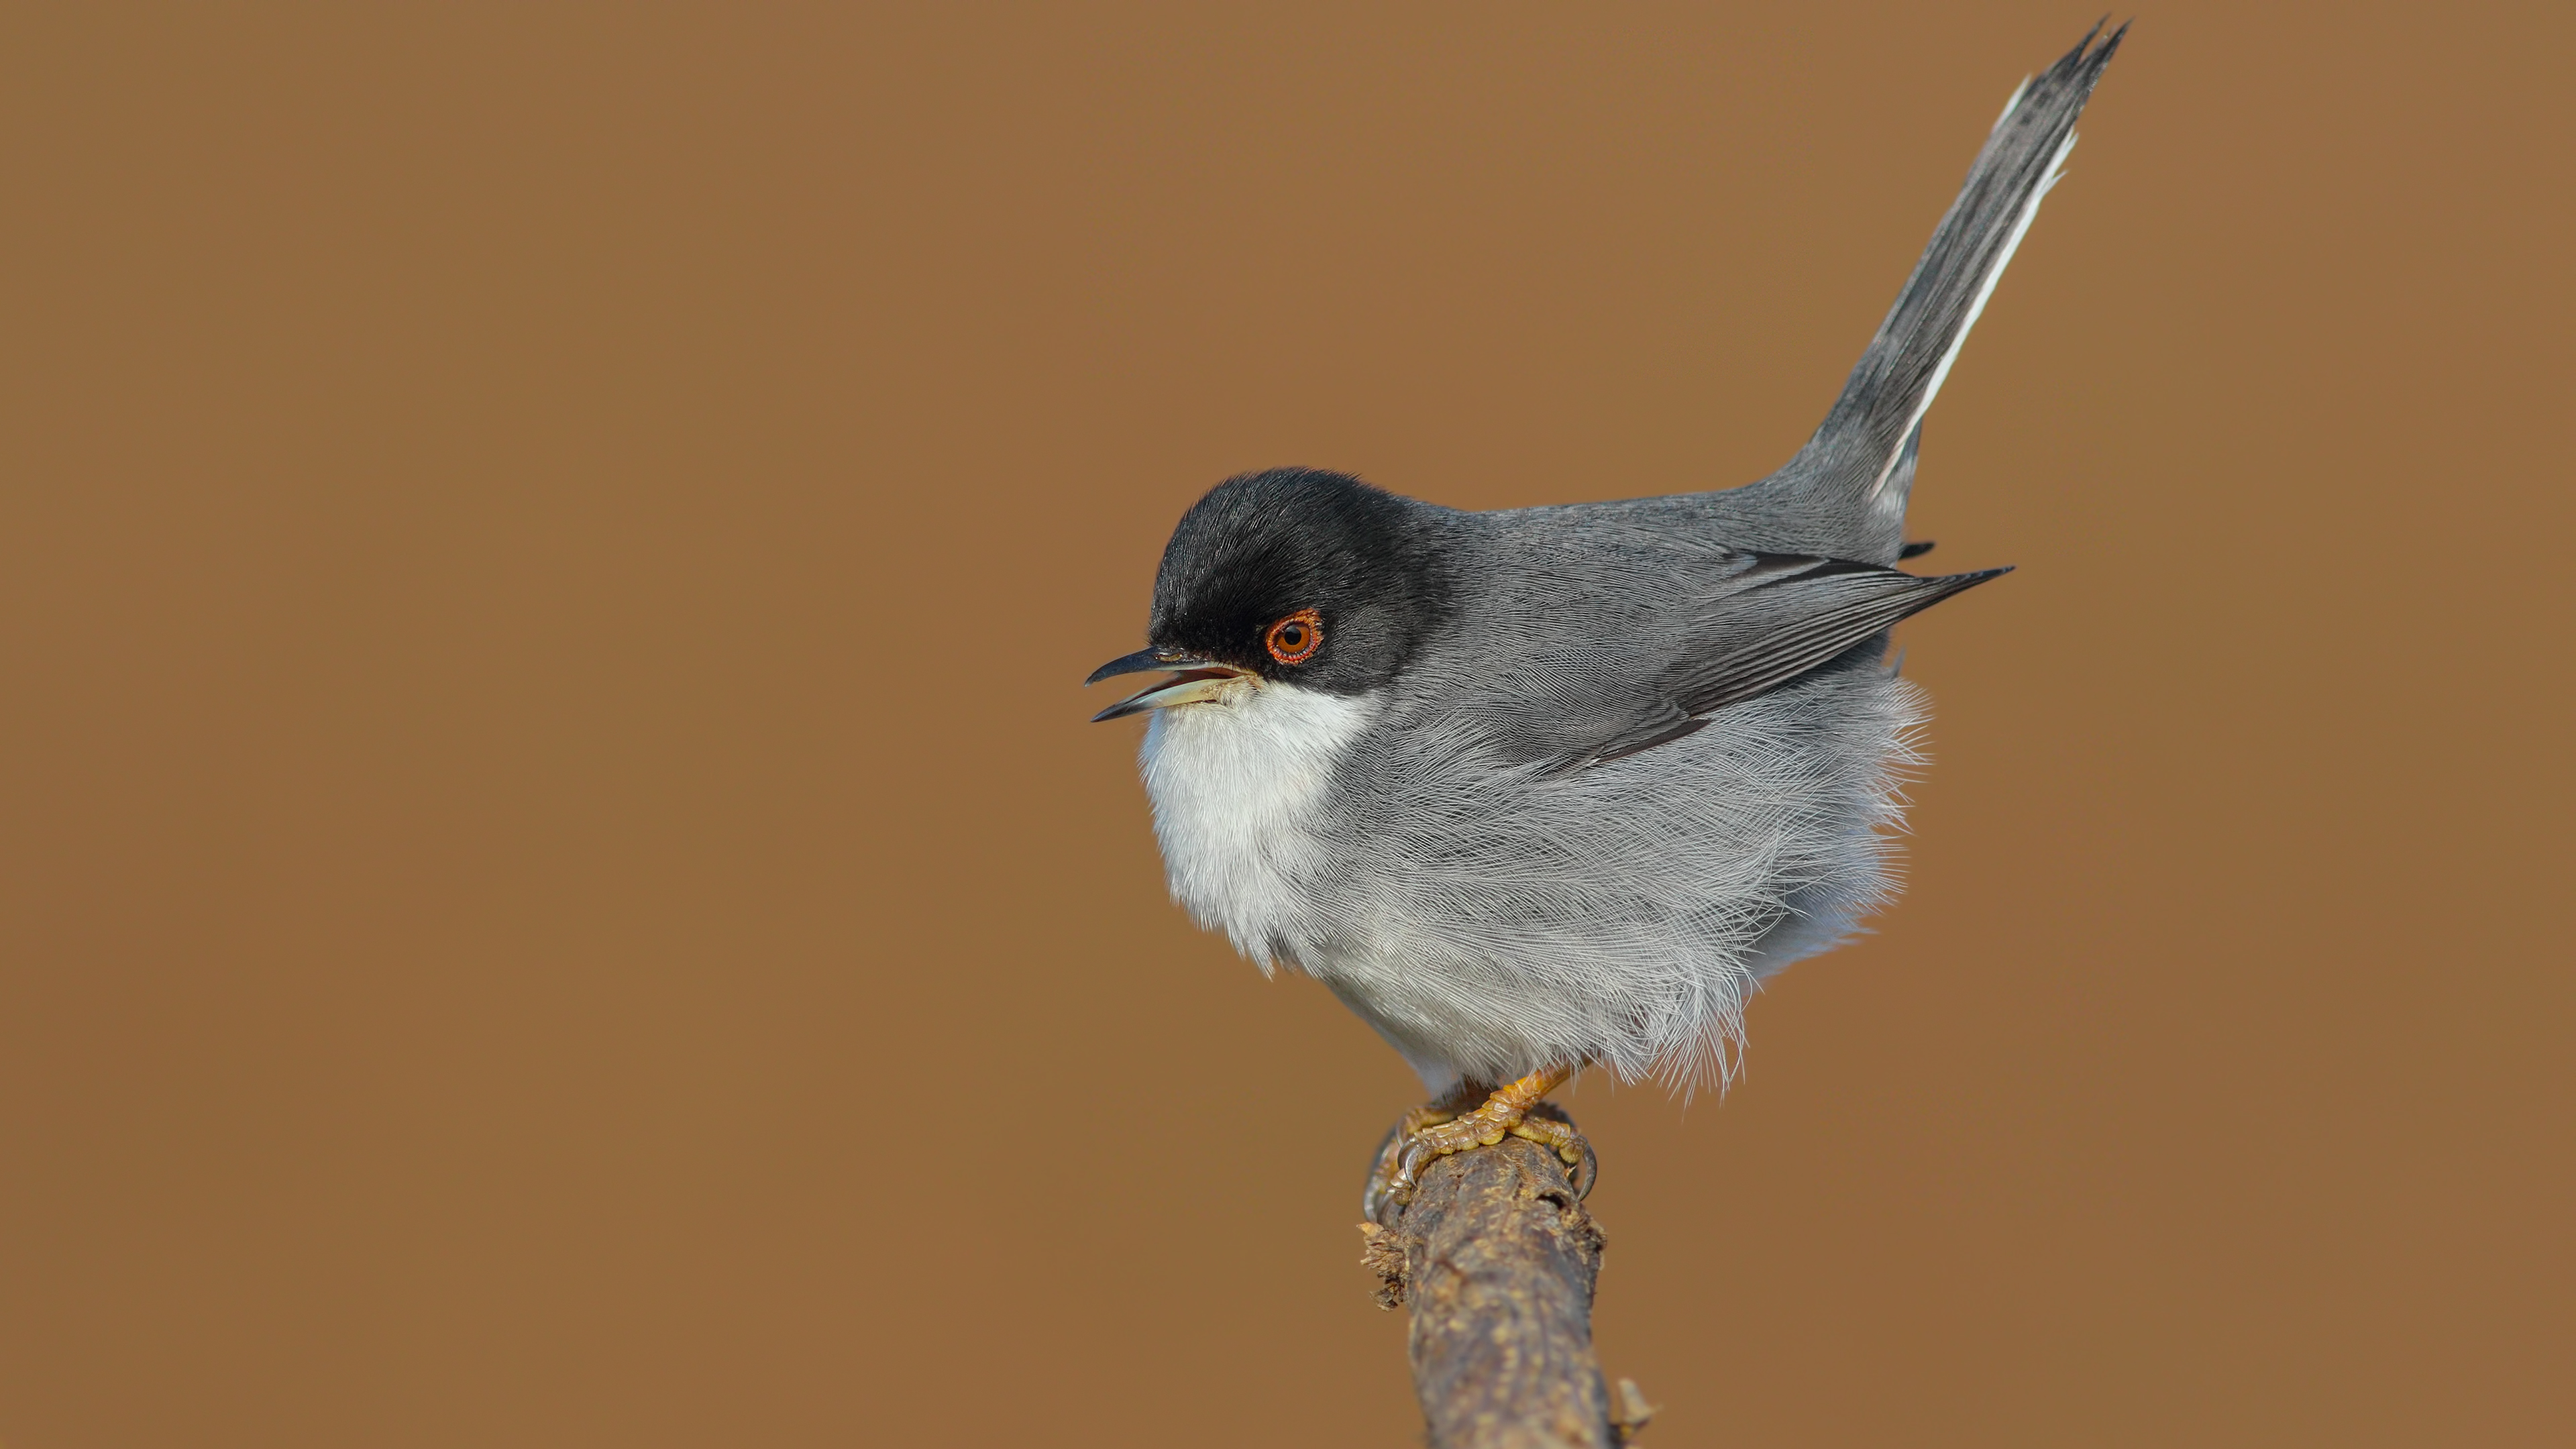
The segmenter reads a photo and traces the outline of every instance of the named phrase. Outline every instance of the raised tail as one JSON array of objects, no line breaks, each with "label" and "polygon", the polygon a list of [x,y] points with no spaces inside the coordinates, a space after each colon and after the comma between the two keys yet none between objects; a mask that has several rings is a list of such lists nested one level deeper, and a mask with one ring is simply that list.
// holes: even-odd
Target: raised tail
[{"label": "raised tail", "polygon": [[2103,35],[2098,24],[2077,47],[2016,91],[1994,126],[1955,200],[1830,412],[1811,439],[1763,488],[1795,491],[1809,515],[1842,515],[1851,534],[1847,556],[1888,563],[1897,557],[1920,423],[2075,141],[2074,125],[2128,27]]}]

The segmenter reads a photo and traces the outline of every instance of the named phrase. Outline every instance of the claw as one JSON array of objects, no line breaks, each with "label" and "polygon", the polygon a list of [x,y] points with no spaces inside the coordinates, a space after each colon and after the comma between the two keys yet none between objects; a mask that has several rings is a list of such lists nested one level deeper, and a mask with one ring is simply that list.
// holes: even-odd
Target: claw
[{"label": "claw", "polygon": [[1579,1199],[1588,1196],[1597,1174],[1597,1157],[1589,1141],[1568,1122],[1556,1116],[1531,1116],[1512,1127],[1512,1133],[1551,1148],[1570,1167],[1569,1176]]},{"label": "claw", "polygon": [[1579,1197],[1588,1196],[1598,1163],[1587,1140],[1558,1115],[1532,1116],[1530,1110],[1545,1094],[1572,1077],[1573,1069],[1553,1069],[1535,1073],[1494,1091],[1475,1110],[1455,1113],[1440,1105],[1413,1109],[1382,1141],[1364,1194],[1363,1211],[1368,1221],[1390,1227],[1388,1208],[1410,1203],[1425,1168],[1439,1158],[1476,1147],[1496,1145],[1513,1134],[1547,1146],[1570,1167],[1569,1177]]}]

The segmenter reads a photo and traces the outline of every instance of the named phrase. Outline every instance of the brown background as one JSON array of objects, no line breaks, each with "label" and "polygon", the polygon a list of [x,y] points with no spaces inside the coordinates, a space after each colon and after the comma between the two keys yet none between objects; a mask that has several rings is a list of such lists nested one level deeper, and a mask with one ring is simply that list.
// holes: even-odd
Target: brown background
[{"label": "brown background", "polygon": [[[1362,1159],[1415,1088],[1394,1058],[1309,982],[1265,982],[1165,903],[1125,726],[1092,728],[1081,673],[1134,643],[1163,533],[1199,489],[1247,466],[1327,463],[1445,503],[1484,507],[1733,484],[1774,467],[1821,414],[2015,80],[2070,45],[2092,12],[2053,4],[1826,6],[1103,7],[894,20],[841,7],[14,8],[0,24],[0,437],[0,1442],[46,1446],[1412,1442],[1399,1317],[1371,1309],[1352,1228]],[[1913,527],[1951,564],[2023,571],[1904,630],[1910,668],[1941,704],[1903,902],[1872,940],[1787,975],[1756,1007],[1749,1078],[1722,1101],[1586,1082],[1572,1100],[1605,1152],[1604,1358],[1670,1407],[1650,1444],[2561,1444],[2576,1440],[2576,984],[2559,919],[2567,897],[2571,23],[2537,8],[2164,4],[2149,9],[1932,422]]]}]

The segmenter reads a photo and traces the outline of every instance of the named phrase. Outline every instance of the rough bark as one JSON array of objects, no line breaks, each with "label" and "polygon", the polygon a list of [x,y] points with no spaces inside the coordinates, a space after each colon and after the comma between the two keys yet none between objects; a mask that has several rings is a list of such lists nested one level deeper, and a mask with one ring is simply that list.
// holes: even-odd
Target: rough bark
[{"label": "rough bark", "polygon": [[1503,1143],[1443,1158],[1427,1169],[1412,1201],[1385,1228],[1365,1224],[1366,1264],[1381,1277],[1380,1305],[1411,1307],[1409,1354],[1433,1449],[1615,1449],[1641,1428],[1647,1412],[1633,1385],[1623,1381],[1616,1402],[1607,1394],[1591,1340],[1589,1319],[1605,1238],[1574,1192],[1564,1165],[1552,1152],[1530,1141],[1508,1137]]}]

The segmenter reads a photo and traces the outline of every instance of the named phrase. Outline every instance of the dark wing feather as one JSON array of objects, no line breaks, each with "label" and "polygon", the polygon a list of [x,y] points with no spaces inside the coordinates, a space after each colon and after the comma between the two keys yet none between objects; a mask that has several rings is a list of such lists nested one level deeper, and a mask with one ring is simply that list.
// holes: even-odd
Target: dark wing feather
[{"label": "dark wing feather", "polygon": [[1862,645],[1908,616],[2010,570],[1999,569],[1927,578],[1880,566],[1819,558],[1764,555],[1730,581],[1732,588],[1710,600],[1681,633],[1675,658],[1656,681],[1633,724],[1572,763],[1579,765],[1631,755],[1700,729],[1709,714],[1791,682]]}]

